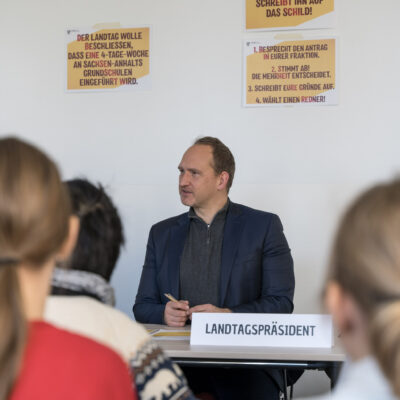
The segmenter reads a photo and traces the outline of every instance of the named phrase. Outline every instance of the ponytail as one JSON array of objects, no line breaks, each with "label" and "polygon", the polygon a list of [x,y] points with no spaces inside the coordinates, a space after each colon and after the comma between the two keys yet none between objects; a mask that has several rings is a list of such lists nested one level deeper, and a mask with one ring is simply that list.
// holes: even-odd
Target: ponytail
[{"label": "ponytail", "polygon": [[372,352],[378,361],[382,370],[389,381],[396,396],[400,397],[400,315],[400,300],[386,305],[381,306],[372,318],[370,324],[370,336]]},{"label": "ponytail", "polygon": [[390,383],[393,391],[400,399],[400,241],[400,178],[389,182],[375,186],[360,195],[346,211],[339,226],[334,243],[330,268],[327,281],[336,281],[346,292],[350,293],[365,316],[367,320],[368,327],[367,332],[372,355],[376,358],[384,374]]},{"label": "ponytail", "polygon": [[0,143],[0,329],[0,400],[7,399],[10,394],[21,367],[21,362],[27,336],[28,327],[16,268],[25,268],[24,264],[29,264],[30,268],[40,270],[48,259],[56,254],[67,236],[70,211],[69,198],[56,166],[45,154],[35,147],[16,138],[1,138]]},{"label": "ponytail", "polygon": [[18,373],[25,342],[27,329],[24,315],[22,309],[22,302],[15,267],[12,263],[8,265],[4,261],[0,265],[0,325],[1,329],[0,340],[0,399],[7,399],[10,393]]}]

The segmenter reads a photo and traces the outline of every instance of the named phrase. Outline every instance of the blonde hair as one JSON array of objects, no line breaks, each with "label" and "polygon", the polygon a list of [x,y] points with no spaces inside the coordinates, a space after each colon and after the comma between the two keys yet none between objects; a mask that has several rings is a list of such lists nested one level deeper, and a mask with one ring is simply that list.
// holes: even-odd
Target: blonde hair
[{"label": "blonde hair", "polygon": [[367,318],[369,339],[372,350],[384,373],[390,382],[396,395],[400,396],[400,243],[400,179],[389,183],[376,186],[362,194],[350,207],[345,214],[339,226],[333,248],[331,264],[328,279],[338,282],[343,289],[352,295]]},{"label": "blonde hair", "polygon": [[69,198],[62,183],[56,165],[42,152],[33,146],[15,138],[0,139],[0,324],[2,331],[0,338],[0,399],[6,399],[10,393],[18,373],[27,333],[27,329],[16,271],[19,264],[28,264],[35,268],[39,268],[53,255],[59,250],[67,235],[70,211]]}]

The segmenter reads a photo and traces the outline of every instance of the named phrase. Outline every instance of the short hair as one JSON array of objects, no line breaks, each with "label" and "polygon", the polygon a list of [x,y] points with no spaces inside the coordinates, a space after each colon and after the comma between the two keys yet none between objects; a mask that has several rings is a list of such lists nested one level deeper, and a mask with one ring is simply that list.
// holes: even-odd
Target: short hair
[{"label": "short hair", "polygon": [[109,282],[120,253],[120,249],[124,242],[123,226],[117,209],[110,198],[100,183],[96,186],[85,179],[74,179],[65,182],[70,194],[73,214],[79,217],[80,221],[80,229],[76,246],[71,256],[61,267],[95,273],[100,275]]},{"label": "short hair", "polygon": [[233,155],[228,147],[221,141],[218,138],[207,136],[199,138],[195,141],[194,145],[209,145],[212,149],[213,159],[213,163],[212,167],[217,175],[225,171],[229,174],[229,178],[227,184],[227,193],[231,188],[235,172],[235,160]]}]

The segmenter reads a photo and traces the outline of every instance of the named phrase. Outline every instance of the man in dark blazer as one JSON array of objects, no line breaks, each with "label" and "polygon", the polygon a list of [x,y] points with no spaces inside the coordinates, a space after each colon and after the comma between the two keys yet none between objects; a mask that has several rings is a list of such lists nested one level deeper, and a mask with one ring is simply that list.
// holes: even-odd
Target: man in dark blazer
[{"label": "man in dark blazer", "polygon": [[[293,260],[278,216],[231,202],[228,197],[235,170],[234,158],[229,149],[217,138],[205,137],[197,140],[185,153],[179,166],[179,191],[182,203],[190,207],[189,212],[160,222],[151,228],[143,270],[133,311],[137,321],[145,323],[163,323],[173,326],[182,326],[189,321],[193,312],[291,313],[293,309],[294,281]],[[277,399],[279,390],[263,371],[249,370],[212,370],[199,369],[195,371],[185,370],[193,390],[211,392],[218,398]],[[279,388],[283,389],[280,371],[274,369],[270,374]],[[216,379],[215,385],[204,387],[204,380]],[[179,302],[169,301],[163,293],[171,293]],[[240,379],[233,377],[240,372]]]}]

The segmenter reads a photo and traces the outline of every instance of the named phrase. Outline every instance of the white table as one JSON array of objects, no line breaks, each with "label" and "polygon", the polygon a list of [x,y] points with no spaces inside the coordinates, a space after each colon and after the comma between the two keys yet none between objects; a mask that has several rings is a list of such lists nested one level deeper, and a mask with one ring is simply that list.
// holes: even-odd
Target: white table
[{"label": "white table", "polygon": [[[331,380],[332,387],[335,383],[342,363],[345,359],[345,353],[337,342],[332,348],[290,348],[268,347],[241,347],[219,346],[191,346],[188,338],[185,340],[158,340],[154,338],[168,356],[182,366],[210,367],[265,368],[300,369],[313,369],[325,371]],[[176,330],[179,328],[170,328],[164,325],[145,324],[146,328],[151,329],[159,329]],[[190,326],[186,326],[180,330],[190,331]]]}]

